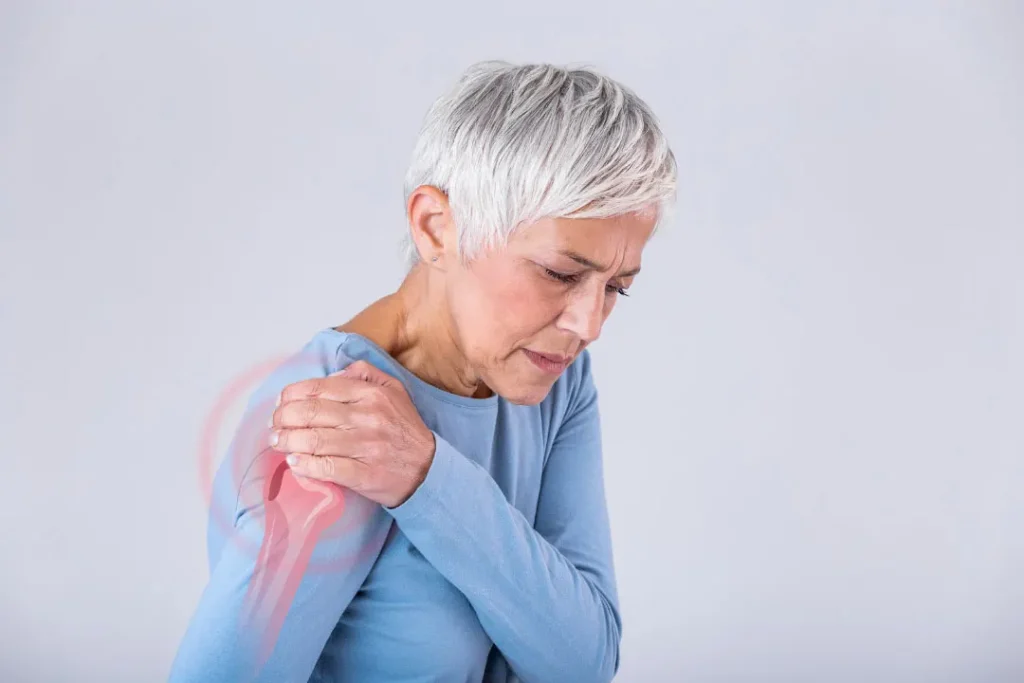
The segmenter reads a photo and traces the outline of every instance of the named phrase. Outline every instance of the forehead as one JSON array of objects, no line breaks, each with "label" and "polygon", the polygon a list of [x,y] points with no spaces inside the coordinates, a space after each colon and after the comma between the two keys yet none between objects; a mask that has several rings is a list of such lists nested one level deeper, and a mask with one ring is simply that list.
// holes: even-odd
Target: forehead
[{"label": "forehead", "polygon": [[616,257],[637,258],[652,234],[657,218],[653,212],[643,214],[628,214],[606,218],[545,218],[523,226],[515,232],[509,241],[509,245],[527,249],[567,250],[599,260]]}]

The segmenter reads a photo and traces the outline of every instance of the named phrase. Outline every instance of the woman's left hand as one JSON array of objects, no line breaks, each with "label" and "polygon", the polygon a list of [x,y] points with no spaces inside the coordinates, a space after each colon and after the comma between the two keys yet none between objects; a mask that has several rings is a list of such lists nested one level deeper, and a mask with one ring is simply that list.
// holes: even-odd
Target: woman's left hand
[{"label": "woman's left hand", "polygon": [[395,507],[406,501],[425,478],[435,452],[434,434],[426,426],[401,383],[365,361],[358,361],[327,377],[301,381],[288,386],[283,390],[271,419],[272,435],[269,443],[275,450],[289,454],[288,462],[295,475],[337,483],[387,507]]}]

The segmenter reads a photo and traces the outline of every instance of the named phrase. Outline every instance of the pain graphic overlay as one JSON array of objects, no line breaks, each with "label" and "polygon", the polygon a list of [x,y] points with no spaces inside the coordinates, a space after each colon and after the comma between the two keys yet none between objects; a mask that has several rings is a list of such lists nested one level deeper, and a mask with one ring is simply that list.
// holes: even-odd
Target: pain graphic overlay
[{"label": "pain graphic overlay", "polygon": [[271,457],[262,458],[259,466],[268,468],[269,476],[264,477],[263,499],[264,515],[263,536],[243,605],[242,621],[258,638],[258,666],[263,664],[272,651],[296,592],[309,565],[314,548],[321,534],[341,519],[345,509],[345,491],[339,486],[294,475],[284,460],[284,454],[274,452]]},{"label": "pain graphic overlay", "polygon": [[[208,415],[200,441],[198,463],[200,484],[209,506],[211,531],[235,545],[251,571],[239,614],[239,626],[246,641],[255,648],[255,673],[269,660],[304,577],[310,574],[344,572],[367,560],[380,549],[383,539],[360,533],[379,506],[339,485],[294,475],[285,460],[286,454],[269,447],[270,428],[268,423],[280,391],[290,384],[308,378],[325,376],[331,371],[321,356],[296,355],[264,363],[238,376],[221,395]],[[215,478],[211,475],[217,452],[216,441],[230,409],[249,395],[248,405]]]}]

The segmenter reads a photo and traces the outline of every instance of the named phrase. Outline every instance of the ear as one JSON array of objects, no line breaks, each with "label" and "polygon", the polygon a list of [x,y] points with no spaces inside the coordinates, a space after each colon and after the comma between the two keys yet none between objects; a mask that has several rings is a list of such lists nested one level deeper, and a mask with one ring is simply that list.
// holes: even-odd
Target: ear
[{"label": "ear", "polygon": [[434,186],[424,185],[412,190],[407,205],[407,212],[411,237],[422,260],[428,264],[441,265],[446,254],[453,254],[457,252],[457,231],[447,196],[444,192]]}]

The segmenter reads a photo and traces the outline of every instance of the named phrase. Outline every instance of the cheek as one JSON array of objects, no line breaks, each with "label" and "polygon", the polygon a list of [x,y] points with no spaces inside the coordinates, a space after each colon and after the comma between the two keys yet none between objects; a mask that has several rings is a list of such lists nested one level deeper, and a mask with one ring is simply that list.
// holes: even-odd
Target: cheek
[{"label": "cheek", "polygon": [[515,346],[525,341],[555,321],[559,309],[556,297],[535,278],[511,268],[482,268],[466,273],[465,279],[457,285],[453,305],[453,312],[460,327],[460,335],[469,347],[487,351],[489,356],[503,357]]},{"label": "cheek", "polygon": [[517,280],[506,281],[496,296],[494,309],[506,329],[518,333],[522,336],[530,336],[540,331],[553,322],[558,310],[558,301],[532,278],[522,276]]}]

